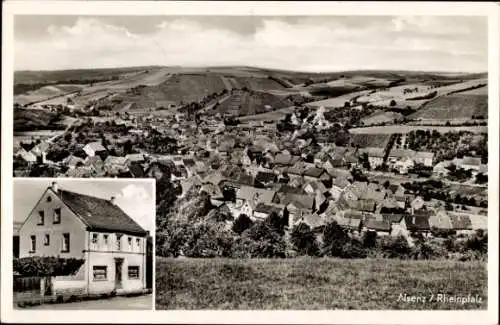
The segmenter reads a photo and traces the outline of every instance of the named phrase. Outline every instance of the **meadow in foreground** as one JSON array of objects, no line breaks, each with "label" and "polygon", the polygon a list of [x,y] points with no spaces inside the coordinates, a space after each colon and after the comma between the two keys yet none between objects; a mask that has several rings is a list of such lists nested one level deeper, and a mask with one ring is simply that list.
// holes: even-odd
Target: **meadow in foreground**
[{"label": "meadow in foreground", "polygon": [[[463,262],[444,260],[417,261],[413,260],[367,259],[344,260],[331,258],[304,258],[289,259],[187,259],[157,258],[156,269],[156,309],[305,309],[309,310],[336,309],[485,309],[487,305],[487,279],[486,262],[473,261]],[[436,302],[436,294],[445,294],[449,296],[478,296],[483,299],[480,303],[449,303]],[[400,301],[400,294],[407,298],[420,297],[418,302]],[[428,301],[433,293],[435,301]]]}]

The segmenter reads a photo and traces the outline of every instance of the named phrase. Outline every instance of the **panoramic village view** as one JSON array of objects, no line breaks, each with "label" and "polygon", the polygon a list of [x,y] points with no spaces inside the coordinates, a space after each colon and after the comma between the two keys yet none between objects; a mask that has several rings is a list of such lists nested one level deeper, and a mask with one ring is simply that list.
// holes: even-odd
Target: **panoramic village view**
[{"label": "panoramic village view", "polygon": [[[487,50],[479,47],[485,56],[449,56],[432,61],[433,50],[409,57],[407,66],[388,57],[368,67],[359,61],[360,70],[350,66],[313,72],[291,67],[263,68],[249,56],[246,64],[211,64],[183,65],[182,58],[172,64],[131,64],[127,67],[82,69],[18,69],[14,76],[14,177],[156,178],[156,309],[483,309],[487,307],[488,124],[488,75],[486,65]],[[486,21],[470,21],[465,17],[441,24],[439,38],[476,43],[486,38]],[[394,33],[403,35],[408,30],[432,38],[434,24],[420,25],[418,20],[381,17],[382,31],[396,25]],[[438,41],[444,52],[455,42]],[[471,29],[471,34],[463,33],[454,24]],[[289,26],[308,25],[312,22],[289,22]],[[480,62],[472,70],[466,65],[475,60]],[[343,23],[343,17],[329,18]],[[227,22],[227,29],[238,22]],[[430,21],[439,25],[439,18]]]}]

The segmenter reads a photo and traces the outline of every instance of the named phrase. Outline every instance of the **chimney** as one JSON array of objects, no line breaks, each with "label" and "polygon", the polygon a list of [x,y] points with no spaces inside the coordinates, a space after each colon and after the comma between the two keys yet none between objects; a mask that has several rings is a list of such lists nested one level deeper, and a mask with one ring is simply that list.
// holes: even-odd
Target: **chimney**
[{"label": "chimney", "polygon": [[57,182],[53,181],[55,182],[52,182],[51,187],[54,192],[58,193],[58,186]]},{"label": "chimney", "polygon": [[110,200],[109,200],[111,204],[113,204],[114,206],[115,202],[115,198],[116,200],[115,196],[111,196]]}]

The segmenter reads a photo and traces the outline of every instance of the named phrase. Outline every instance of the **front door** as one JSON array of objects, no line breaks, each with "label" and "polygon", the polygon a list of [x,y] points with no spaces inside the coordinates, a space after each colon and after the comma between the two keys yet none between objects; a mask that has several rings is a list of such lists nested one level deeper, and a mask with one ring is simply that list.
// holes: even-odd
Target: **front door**
[{"label": "front door", "polygon": [[122,274],[123,258],[115,258],[115,288],[117,289],[121,289],[122,287]]}]

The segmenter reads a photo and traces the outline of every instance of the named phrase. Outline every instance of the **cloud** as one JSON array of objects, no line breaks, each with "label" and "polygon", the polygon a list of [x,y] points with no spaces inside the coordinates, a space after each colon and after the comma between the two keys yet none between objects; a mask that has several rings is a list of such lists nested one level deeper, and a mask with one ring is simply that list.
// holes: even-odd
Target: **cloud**
[{"label": "cloud", "polygon": [[151,232],[154,230],[155,218],[155,205],[152,197],[144,187],[133,184],[129,184],[120,191],[116,196],[116,204],[119,206],[142,227]]},{"label": "cloud", "polygon": [[[325,70],[372,69],[409,69],[463,71],[478,71],[487,69],[487,19],[469,19],[465,17],[428,17],[306,17],[290,19],[271,17],[258,17],[253,25],[245,19],[245,32],[235,27],[237,20],[231,20],[229,24],[208,22],[201,19],[183,17],[156,21],[149,33],[135,33],[131,28],[98,18],[80,17],[73,25],[51,25],[44,36],[36,39],[17,37],[15,43],[15,69],[58,69],[153,65],[209,66],[214,65],[249,65],[297,70],[312,70],[320,68]],[[419,59],[413,60],[416,52]]]}]

